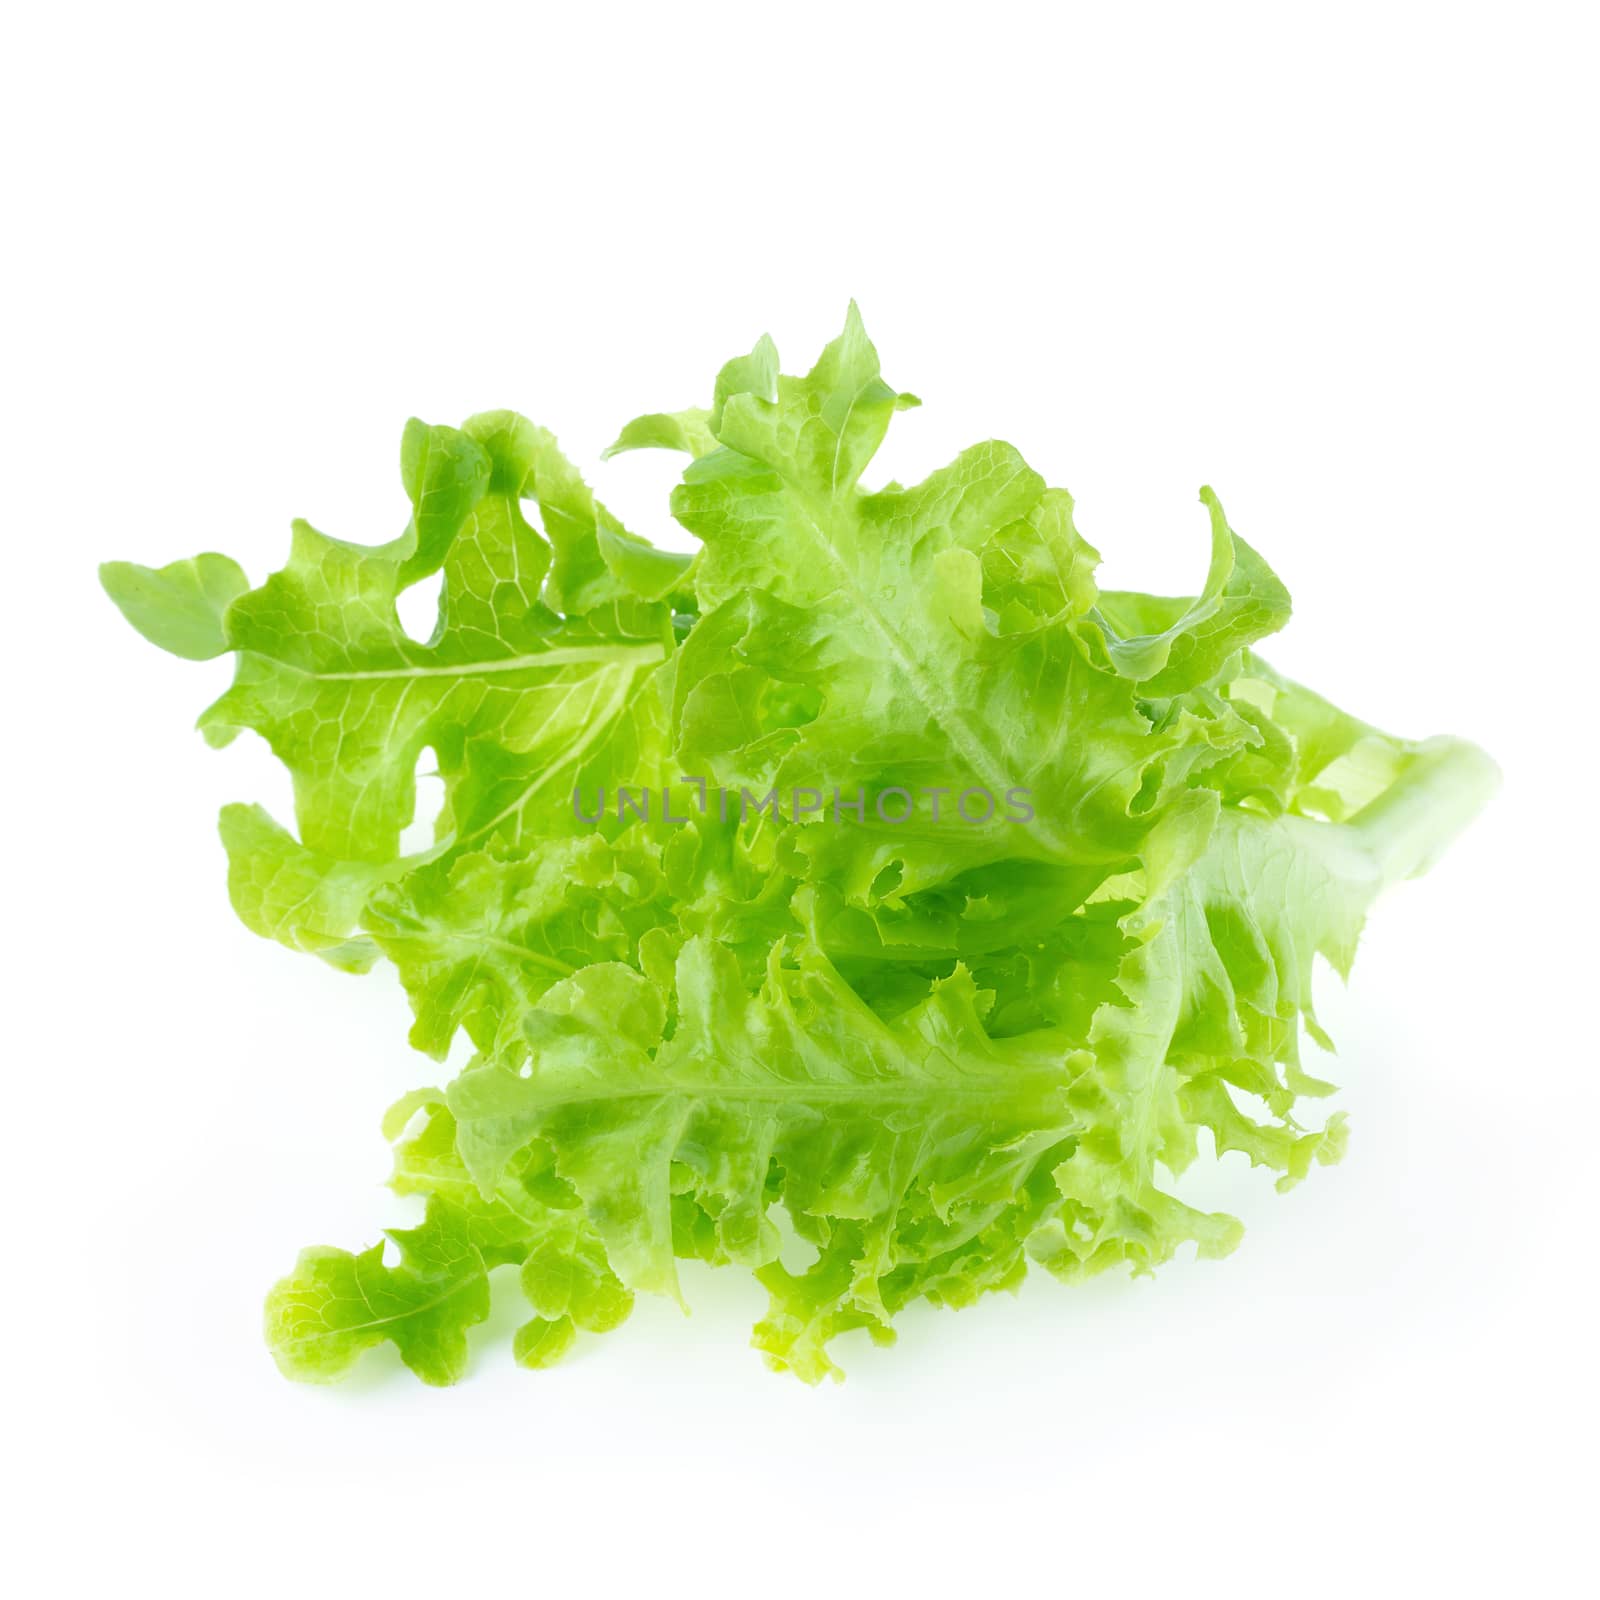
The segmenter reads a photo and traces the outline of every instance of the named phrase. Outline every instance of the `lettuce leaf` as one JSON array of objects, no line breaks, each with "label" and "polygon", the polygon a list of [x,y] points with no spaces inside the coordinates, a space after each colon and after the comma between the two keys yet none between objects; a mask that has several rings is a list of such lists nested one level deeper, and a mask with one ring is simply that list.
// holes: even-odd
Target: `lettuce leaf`
[{"label": "lettuce leaf", "polygon": [[[1301,1033],[1328,1047],[1312,1003],[1316,959],[1347,973],[1368,907],[1385,886],[1426,868],[1494,788],[1493,764],[1464,741],[1393,739],[1274,672],[1255,651],[1289,616],[1286,591],[1205,488],[1211,560],[1199,594],[1177,598],[1101,590],[1072,502],[1000,441],[977,444],[915,486],[862,484],[895,414],[918,402],[888,384],[853,305],[843,331],[804,377],[783,375],[769,339],[721,368],[708,406],[649,413],[626,425],[611,451],[666,447],[689,458],[670,509],[699,544],[692,560],[633,535],[598,502],[548,432],[508,412],[404,430],[400,470],[411,518],[391,544],[353,546],[297,522],[287,566],[254,590],[226,556],[102,570],[106,590],[147,639],[192,660],[234,652],[235,682],[200,720],[212,742],[259,732],[294,778],[293,829],[248,804],[223,811],[231,899],[248,927],[354,973],[392,962],[412,1003],[412,1045],[441,1060],[463,1033],[476,1053],[448,1088],[406,1095],[387,1116],[396,1191],[425,1199],[425,1221],[362,1253],[313,1248],[268,1297],[267,1342],[289,1377],[332,1379],[384,1341],[429,1384],[460,1377],[497,1267],[517,1267],[530,1314],[512,1342],[519,1363],[539,1368],[626,1318],[638,1291],[681,1297],[677,1262],[691,1259],[753,1271],[771,1298],[754,1340],[769,1364],[811,1381],[839,1373],[829,1345],[851,1329],[888,1343],[896,1314],[916,1301],[955,1308],[1023,1280],[1031,1263],[1064,1280],[1235,1248],[1241,1224],[1185,1205],[1172,1182],[1203,1151],[1240,1152],[1290,1186],[1344,1149],[1343,1114],[1309,1122],[1303,1107],[1334,1092],[1301,1062]],[[430,846],[401,850],[423,753],[432,752],[446,796]],[[438,623],[425,643],[400,626],[398,595],[439,573]]]}]

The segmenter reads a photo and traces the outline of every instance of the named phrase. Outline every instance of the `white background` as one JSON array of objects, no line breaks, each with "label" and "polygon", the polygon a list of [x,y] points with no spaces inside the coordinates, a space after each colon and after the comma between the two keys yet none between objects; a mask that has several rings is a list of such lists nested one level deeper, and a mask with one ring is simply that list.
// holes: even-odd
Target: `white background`
[{"label": "white background", "polygon": [[[1582,7],[1016,9],[979,7],[38,7],[6,26],[3,87],[8,721],[5,1364],[12,1593],[150,1580],[161,1593],[509,1592],[1317,1594],[1342,1590],[1579,1593],[1594,1495],[1596,308],[1594,43]],[[745,1341],[762,1295],[727,1273],[691,1278],[692,1320],[661,1304],[542,1376],[511,1364],[512,1282],[461,1386],[429,1392],[382,1353],[336,1390],[286,1385],[260,1344],[260,1296],[308,1241],[361,1245],[407,1212],[387,1191],[378,1113],[431,1069],[404,1048],[405,1002],[391,978],[350,979],[249,936],[228,911],[213,815],[225,800],[259,799],[287,818],[287,783],[252,740],[211,753],[189,726],[228,672],[160,656],[126,629],[94,585],[95,562],[231,551],[257,582],[285,557],[290,516],[374,542],[401,530],[400,425],[510,405],[551,426],[630,525],[664,538],[668,457],[596,460],[624,418],[705,400],[717,365],[770,329],[793,371],[805,367],[856,296],[893,382],[923,395],[875,470],[910,480],[978,437],[1003,436],[1074,493],[1110,584],[1181,590],[1204,570],[1203,481],[1286,579],[1297,610],[1272,659],[1382,726],[1476,738],[1506,769],[1499,800],[1434,875],[1381,904],[1348,993],[1324,986],[1353,1136],[1349,1158],[1283,1198],[1231,1158],[1194,1188],[1249,1225],[1235,1257],[1070,1291],[1043,1280],[963,1314],[908,1314],[897,1350],[843,1341],[850,1382],[816,1391],[766,1372]]]}]

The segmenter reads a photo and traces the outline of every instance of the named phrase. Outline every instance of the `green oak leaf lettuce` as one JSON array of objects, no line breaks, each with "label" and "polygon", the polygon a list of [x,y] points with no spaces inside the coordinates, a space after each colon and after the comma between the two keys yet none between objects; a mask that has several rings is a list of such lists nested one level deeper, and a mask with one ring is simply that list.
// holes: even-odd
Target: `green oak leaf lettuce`
[{"label": "green oak leaf lettuce", "polygon": [[[1305,1112],[1335,1091],[1302,1062],[1302,1034],[1327,1047],[1312,996],[1317,961],[1346,974],[1373,898],[1428,865],[1494,788],[1493,765],[1468,743],[1392,738],[1275,672],[1256,651],[1289,617],[1289,596],[1207,487],[1210,559],[1197,595],[1172,597],[1102,590],[1071,499],[999,441],[978,443],[913,486],[866,481],[893,417],[919,402],[887,383],[855,307],[807,375],[785,376],[769,339],[720,369],[708,405],[640,415],[607,452],[662,447],[688,458],[670,512],[697,543],[693,557],[656,547],[607,512],[547,431],[507,411],[404,430],[400,471],[410,519],[390,544],[352,545],[296,522],[287,565],[255,589],[227,556],[103,568],[106,590],[145,637],[186,659],[235,655],[234,682],[200,718],[208,740],[259,733],[293,777],[295,817],[229,805],[221,822],[234,908],[252,930],[354,973],[392,964],[414,1011],[410,1044],[441,1061],[462,1036],[475,1053],[449,1085],[406,1094],[386,1116],[395,1191],[422,1206],[422,1222],[361,1253],[309,1249],[267,1300],[268,1345],[289,1377],[328,1380],[385,1341],[429,1384],[458,1379],[502,1267],[528,1306],[511,1355],[533,1369],[625,1321],[638,1292],[682,1298],[680,1261],[752,1271],[770,1297],[754,1342],[769,1363],[811,1381],[839,1373],[831,1342],[855,1330],[882,1344],[914,1302],[959,1308],[1040,1268],[1067,1282],[1117,1266],[1145,1274],[1186,1246],[1209,1258],[1235,1248],[1241,1224],[1185,1204],[1174,1181],[1201,1154],[1239,1152],[1289,1186],[1343,1151],[1345,1117]],[[420,762],[438,771],[444,798],[429,844],[404,847]],[[406,633],[396,603],[407,587],[437,575],[438,620],[426,641]],[[919,798],[904,817],[874,803],[894,791]]]}]

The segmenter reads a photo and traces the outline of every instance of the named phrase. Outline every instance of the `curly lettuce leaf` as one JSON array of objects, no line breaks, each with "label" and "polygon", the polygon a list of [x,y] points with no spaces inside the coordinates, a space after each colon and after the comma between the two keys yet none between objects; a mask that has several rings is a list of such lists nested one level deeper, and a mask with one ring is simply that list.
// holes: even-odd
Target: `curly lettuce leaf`
[{"label": "curly lettuce leaf", "polygon": [[[1008,444],[977,445],[915,487],[862,491],[858,481],[905,398],[882,381],[875,352],[853,307],[845,329],[806,377],[728,393],[706,421],[722,448],[698,455],[673,498],[674,515],[704,543],[694,570],[703,615],[671,669],[672,734],[682,760],[728,784],[815,785],[821,792],[937,788],[945,798],[945,825],[895,831],[870,819],[860,831],[794,840],[813,879],[843,883],[858,903],[891,865],[902,889],[948,877],[953,862],[970,867],[1022,853],[1049,862],[1107,864],[1125,859],[1197,771],[1260,739],[1250,720],[1218,706],[1174,716],[1153,701],[1194,686],[1287,618],[1288,598],[1268,567],[1232,531],[1209,489],[1213,560],[1203,593],[1152,632],[1117,633],[1107,610],[1130,631],[1149,619],[1098,603],[1092,574],[1098,557],[1074,526],[1071,496],[1048,488]],[[1044,797],[1029,828],[973,827],[953,815],[961,793],[976,789],[998,797],[1020,790]]]},{"label": "curly lettuce leaf", "polygon": [[273,1288],[266,1305],[266,1338],[281,1371],[295,1379],[324,1383],[341,1377],[363,1352],[387,1341],[395,1344],[405,1364],[426,1383],[446,1386],[461,1377],[467,1362],[466,1329],[488,1317],[490,1294],[486,1267],[462,1216],[444,1203],[436,1202],[419,1228],[388,1231],[400,1257],[394,1266],[384,1263],[382,1244],[358,1254],[322,1247],[304,1250],[293,1273]]}]

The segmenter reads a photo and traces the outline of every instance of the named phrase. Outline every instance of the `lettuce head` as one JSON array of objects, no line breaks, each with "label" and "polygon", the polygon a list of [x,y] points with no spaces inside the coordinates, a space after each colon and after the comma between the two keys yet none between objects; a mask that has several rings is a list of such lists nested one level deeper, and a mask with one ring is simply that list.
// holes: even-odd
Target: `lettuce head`
[{"label": "lettuce head", "polygon": [[[397,1191],[426,1199],[423,1221],[360,1253],[313,1247],[267,1297],[266,1339],[287,1376],[331,1380],[385,1340],[426,1383],[459,1378],[497,1266],[516,1268],[529,1307],[514,1356],[534,1368],[625,1320],[639,1291],[680,1297],[677,1262],[690,1259],[752,1271],[770,1296],[754,1342],[770,1364],[812,1382],[837,1372],[829,1345],[854,1328],[883,1343],[913,1301],[957,1308],[1038,1268],[1069,1282],[1116,1266],[1147,1274],[1187,1244],[1209,1258],[1234,1249],[1241,1224],[1181,1202],[1172,1182],[1199,1154],[1241,1153],[1291,1186],[1344,1149],[1344,1117],[1305,1113],[1333,1090],[1302,1062],[1302,1038],[1329,1045],[1312,1008],[1315,959],[1347,972],[1367,908],[1384,886],[1423,870],[1493,790],[1494,766],[1469,743],[1391,738],[1271,670],[1255,648],[1289,619],[1288,593],[1204,488],[1211,557],[1202,593],[1185,599],[1103,590],[1071,500],[1000,441],[977,444],[915,486],[862,484],[894,416],[917,401],[888,385],[856,309],[805,376],[783,376],[770,340],[721,368],[706,407],[637,417],[612,446],[684,453],[670,512],[698,543],[693,558],[651,545],[608,513],[544,429],[501,411],[453,427],[408,423],[400,451],[410,521],[391,544],[356,546],[296,522],[287,564],[256,589],[225,555],[102,569],[106,590],[141,634],[186,659],[235,655],[234,683],[199,719],[211,743],[259,733],[294,780],[293,827],[248,804],[221,815],[233,907],[252,930],[353,972],[392,962],[411,1002],[411,1045],[441,1061],[461,1033],[476,1053],[448,1087],[409,1093],[385,1118]],[[443,780],[444,803],[427,848],[402,848],[425,752]],[[398,596],[437,574],[438,620],[425,643],[401,627]]]}]

